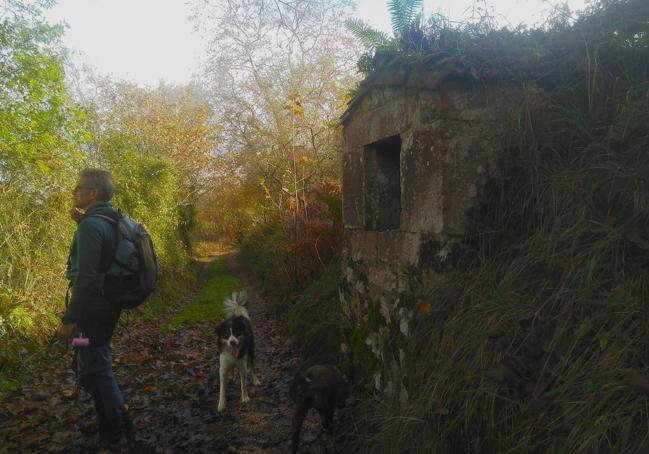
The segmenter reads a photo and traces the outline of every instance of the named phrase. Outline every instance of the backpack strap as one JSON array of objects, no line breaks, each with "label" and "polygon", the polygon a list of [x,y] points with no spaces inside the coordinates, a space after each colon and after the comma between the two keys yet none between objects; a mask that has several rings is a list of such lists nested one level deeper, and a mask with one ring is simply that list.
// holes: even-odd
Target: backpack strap
[{"label": "backpack strap", "polygon": [[112,217],[100,214],[93,214],[88,217],[95,217],[104,219],[114,224],[117,224],[118,221]]},{"label": "backpack strap", "polygon": [[[104,253],[103,249],[102,252],[100,262],[100,270],[104,273],[106,273],[110,267],[113,261],[112,256],[113,258],[116,253],[119,242],[119,228],[117,224],[118,220],[109,216],[98,214],[91,214],[86,217],[98,217],[115,224],[117,228],[116,234],[116,238],[114,250],[109,257]],[[70,290],[72,286],[72,282],[70,282],[66,296],[66,308],[69,302]],[[67,263],[68,269],[71,265],[72,251],[72,247],[68,255]],[[118,217],[119,215],[118,211],[114,211]]]},{"label": "backpack strap", "polygon": [[[117,250],[119,244],[120,238],[121,233],[119,227],[118,219],[106,215],[100,214],[92,214],[87,217],[95,217],[103,219],[115,225],[116,227],[116,245],[111,262],[116,264],[120,267],[130,272],[135,273],[136,271],[131,268],[127,265],[119,261],[116,256]],[[119,217],[120,213],[115,212]],[[108,266],[110,269],[110,264]]]}]

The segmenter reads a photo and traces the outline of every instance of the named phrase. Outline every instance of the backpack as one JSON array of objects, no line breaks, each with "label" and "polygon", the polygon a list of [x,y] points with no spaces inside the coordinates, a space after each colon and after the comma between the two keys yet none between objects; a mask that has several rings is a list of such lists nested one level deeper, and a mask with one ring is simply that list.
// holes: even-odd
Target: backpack
[{"label": "backpack", "polygon": [[144,303],[155,289],[159,274],[159,270],[156,256],[150,234],[144,226],[128,216],[115,211],[115,217],[99,214],[89,215],[93,217],[99,217],[117,225],[117,247],[112,261],[109,268],[105,274],[104,285],[104,295],[114,306],[120,309],[133,309]]}]

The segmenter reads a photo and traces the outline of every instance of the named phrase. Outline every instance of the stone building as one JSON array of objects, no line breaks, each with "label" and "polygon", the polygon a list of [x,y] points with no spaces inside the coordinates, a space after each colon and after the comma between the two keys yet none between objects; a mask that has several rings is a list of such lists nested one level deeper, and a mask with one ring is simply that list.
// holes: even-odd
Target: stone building
[{"label": "stone building", "polygon": [[[455,242],[465,231],[466,214],[489,176],[497,172],[497,162],[508,120],[518,111],[520,89],[477,80],[449,63],[428,69],[414,64],[388,67],[364,82],[361,93],[354,98],[341,120],[343,127],[343,218],[345,230],[345,284],[341,293],[343,309],[349,321],[348,332],[357,332],[347,338],[363,338],[381,363],[399,361],[400,353],[393,351],[388,362],[381,340],[393,337],[387,332],[392,324],[396,335],[406,335],[416,298],[418,276],[430,269],[437,269],[447,260]],[[378,317],[369,311],[380,312]]]}]

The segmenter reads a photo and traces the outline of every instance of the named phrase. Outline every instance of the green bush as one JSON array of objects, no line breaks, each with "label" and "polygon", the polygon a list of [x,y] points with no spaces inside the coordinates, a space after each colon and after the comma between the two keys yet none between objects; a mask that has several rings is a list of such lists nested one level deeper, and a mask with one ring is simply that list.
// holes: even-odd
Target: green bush
[{"label": "green bush", "polygon": [[[39,8],[10,1],[3,9],[3,17],[0,23],[0,146],[0,375],[15,375],[38,343],[47,337],[58,323],[56,314],[62,309],[66,285],[63,276],[73,224],[68,214],[73,178],[83,161],[80,145],[86,138],[82,113],[69,97],[65,89],[63,64],[64,53],[60,46],[61,28],[48,26],[41,21]],[[16,380],[0,379],[1,387]]]},{"label": "green bush", "polygon": [[[189,109],[188,120],[169,114],[165,123],[158,121],[158,112],[149,112],[151,94],[141,89],[138,97],[126,95],[131,109],[138,101],[145,106],[139,111],[117,112],[117,105],[77,105],[70,97],[64,82],[64,65],[65,53],[60,40],[63,29],[43,24],[38,7],[11,0],[4,9],[0,27],[0,184],[0,388],[20,384],[20,378],[40,357],[38,351],[59,326],[67,285],[64,275],[70,244],[75,226],[69,215],[72,202],[71,192],[80,170],[85,167],[103,167],[114,175],[116,186],[114,206],[145,224],[152,234],[161,269],[161,284],[152,304],[156,308],[155,299],[179,300],[178,290],[191,282],[188,253],[182,245],[192,227],[190,206],[193,199],[187,191],[196,185],[187,162],[199,167],[206,162],[216,126],[202,128],[209,122],[210,109]],[[173,121],[183,125],[177,136],[145,131],[157,139],[156,146],[142,147],[142,128],[120,125],[115,120],[117,113],[165,131],[173,130]],[[177,142],[186,140],[202,144],[201,151],[188,146],[180,147]],[[156,99],[174,100],[174,96],[161,90]],[[141,314],[154,315],[159,311],[142,310]],[[172,110],[165,105],[159,110],[165,114]],[[176,155],[167,150],[183,150]],[[190,137],[185,133],[189,130],[196,134]]]}]

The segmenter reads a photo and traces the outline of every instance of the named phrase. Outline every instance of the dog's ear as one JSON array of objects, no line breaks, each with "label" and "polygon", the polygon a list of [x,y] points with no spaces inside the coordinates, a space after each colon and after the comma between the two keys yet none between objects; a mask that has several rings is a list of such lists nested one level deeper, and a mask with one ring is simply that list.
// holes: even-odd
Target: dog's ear
[{"label": "dog's ear", "polygon": [[224,348],[223,345],[222,336],[224,336],[225,335],[227,331],[227,327],[225,322],[223,322],[216,326],[216,335],[217,351],[218,353],[222,353]]},{"label": "dog's ear", "polygon": [[296,403],[301,403],[309,393],[308,387],[312,381],[309,377],[299,376],[294,379],[290,385],[289,390],[289,394],[291,399]]}]

